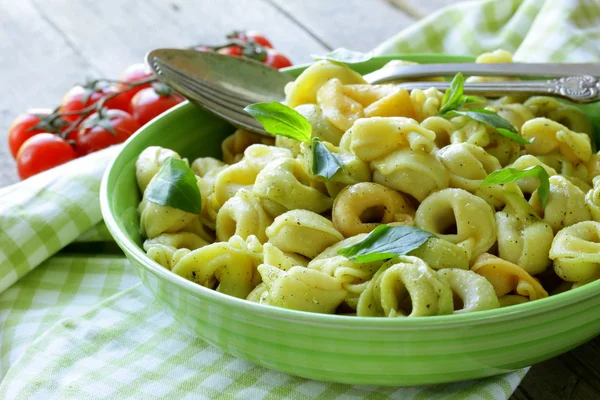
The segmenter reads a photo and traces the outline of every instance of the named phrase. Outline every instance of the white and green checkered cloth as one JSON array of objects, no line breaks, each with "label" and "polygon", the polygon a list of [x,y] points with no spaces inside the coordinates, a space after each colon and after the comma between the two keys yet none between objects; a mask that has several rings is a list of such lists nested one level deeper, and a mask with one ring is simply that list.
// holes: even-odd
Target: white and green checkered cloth
[{"label": "white and green checkered cloth", "polygon": [[[299,378],[268,370],[235,358],[195,337],[161,308],[141,284],[122,255],[114,254],[114,245],[100,243],[108,237],[102,224],[98,198],[99,183],[105,166],[118,147],[97,153],[0,191],[0,399],[34,399],[77,398],[88,399],[167,398],[316,399],[404,398],[413,399],[507,399],[526,373],[526,369],[482,380],[418,388],[364,387],[326,383]],[[460,54],[476,54],[501,48],[514,52],[518,61],[600,61],[600,4],[593,0],[487,0],[458,4],[437,13],[408,28],[377,48],[375,53],[414,52],[440,52]],[[67,251],[53,255],[68,245]]]}]

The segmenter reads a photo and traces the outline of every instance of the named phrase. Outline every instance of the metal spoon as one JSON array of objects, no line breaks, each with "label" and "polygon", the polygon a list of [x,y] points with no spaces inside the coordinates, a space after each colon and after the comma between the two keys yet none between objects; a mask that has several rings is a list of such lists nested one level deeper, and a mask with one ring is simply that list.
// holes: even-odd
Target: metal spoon
[{"label": "metal spoon", "polygon": [[[289,74],[267,66],[257,61],[210,52],[201,52],[194,50],[170,49],[156,49],[147,54],[146,62],[159,78],[191,101],[225,119],[234,125],[256,133],[271,136],[264,129],[261,124],[242,109],[249,104],[260,102],[282,101],[285,97],[284,86],[295,78]],[[600,100],[600,81],[592,75],[570,76],[550,80],[472,83],[468,82],[464,85],[465,92],[485,96],[499,96],[510,94],[558,96],[577,103],[588,103]],[[441,90],[448,90],[449,82],[407,82],[398,84],[408,89],[423,89],[435,87]]]}]

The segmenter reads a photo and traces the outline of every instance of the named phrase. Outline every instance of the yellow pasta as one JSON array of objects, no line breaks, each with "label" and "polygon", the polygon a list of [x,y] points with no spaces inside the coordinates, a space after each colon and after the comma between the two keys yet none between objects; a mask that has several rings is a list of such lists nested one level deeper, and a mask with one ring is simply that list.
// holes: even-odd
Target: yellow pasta
[{"label": "yellow pasta", "polygon": [[295,81],[291,82],[285,87],[286,103],[289,107],[294,108],[302,104],[315,104],[317,101],[317,91],[326,83],[333,78],[337,79],[343,84],[362,84],[366,83],[360,74],[356,73],[346,66],[342,64],[322,60],[314,63],[301,74]]},{"label": "yellow pasta", "polygon": [[343,238],[342,234],[335,229],[332,222],[326,218],[320,215],[310,211],[297,209],[285,213],[275,218],[273,224],[267,228],[266,233],[270,243],[287,252],[296,253],[309,258],[314,258],[326,248],[342,240]]},{"label": "yellow pasta", "polygon": [[447,281],[455,298],[460,300],[459,304],[454,303],[454,313],[459,314],[477,311],[493,309],[500,307],[494,288],[488,280],[478,274],[468,270],[449,268],[438,270],[438,274]]},{"label": "yellow pasta", "polygon": [[491,248],[496,241],[497,233],[497,228],[493,210],[484,200],[462,189],[445,189],[432,194],[421,203],[416,212],[416,226],[433,233],[442,238],[458,245],[467,252],[469,259],[473,259]]},{"label": "yellow pasta", "polygon": [[501,168],[499,161],[493,156],[487,153],[483,148],[467,143],[459,143],[447,146],[438,151],[437,157],[449,172],[449,186],[455,188],[460,188],[473,193],[480,187],[484,179],[491,173]]},{"label": "yellow pasta", "polygon": [[405,224],[413,224],[415,210],[405,197],[396,191],[375,183],[365,182],[349,186],[342,190],[335,200],[332,212],[332,220],[336,229],[346,237],[354,236],[361,233],[367,233],[373,230],[377,225],[398,222]]},{"label": "yellow pasta", "polygon": [[136,172],[136,178],[139,190],[143,193],[151,180],[158,171],[166,159],[170,157],[181,159],[181,157],[174,151],[156,146],[152,146],[145,149],[138,157],[135,164]]},{"label": "yellow pasta", "polygon": [[[175,151],[159,147],[147,147],[136,160],[136,178],[142,197],[138,207],[143,247],[149,258],[182,277],[210,289],[256,303],[301,311],[374,317],[420,317],[477,312],[539,300],[553,294],[582,287],[600,278],[600,154],[592,151],[593,124],[581,110],[550,97],[509,96],[461,106],[459,112],[481,107],[505,119],[530,144],[521,144],[492,125],[458,113],[440,113],[444,94],[435,88],[409,91],[395,84],[371,85],[345,64],[320,59],[285,87],[285,103],[310,123],[310,136],[301,141],[279,135],[272,139],[239,129],[222,142],[223,160],[200,156],[190,164],[201,196],[200,213],[185,212],[181,198],[159,204],[150,201],[146,189],[168,157],[182,159]],[[549,177],[549,195],[545,197],[543,176],[521,178],[511,183],[482,186],[488,176],[502,169],[526,170],[540,165]],[[512,62],[512,54],[500,49],[477,57],[479,63]],[[500,77],[468,77],[468,81],[499,81],[513,79]],[[165,188],[185,191],[165,180]],[[189,188],[191,176],[187,170],[184,184]],[[408,62],[394,61],[387,66]]]},{"label": "yellow pasta", "polygon": [[501,258],[519,266],[532,275],[543,272],[549,265],[549,252],[554,236],[551,226],[545,221],[538,217],[536,213],[523,196],[515,193],[505,192],[504,196],[507,203],[503,210],[496,213],[496,220],[498,228],[498,253]]},{"label": "yellow pasta", "polygon": [[557,275],[565,281],[574,282],[586,281],[596,277],[600,271],[600,222],[592,221],[584,221],[573,225],[558,232],[553,242],[550,252],[550,257],[554,262],[554,268]]},{"label": "yellow pasta", "polygon": [[522,268],[510,262],[486,253],[477,258],[471,268],[471,270],[487,279],[492,285],[502,304],[504,296],[517,294],[524,297],[528,300],[534,300],[546,297],[549,295],[539,282]]},{"label": "yellow pasta", "polygon": [[591,219],[591,215],[586,205],[585,196],[584,192],[565,178],[559,175],[549,177],[550,185],[550,191],[547,202],[546,207],[542,209],[537,189],[531,197],[530,203],[536,211],[538,215],[542,216],[545,221],[549,223],[555,233],[564,228],[579,222]]},{"label": "yellow pasta", "polygon": [[453,310],[452,292],[447,281],[442,278],[423,261],[415,257],[405,256],[389,261],[380,268],[360,296],[357,309],[357,316],[413,317],[451,314]]}]

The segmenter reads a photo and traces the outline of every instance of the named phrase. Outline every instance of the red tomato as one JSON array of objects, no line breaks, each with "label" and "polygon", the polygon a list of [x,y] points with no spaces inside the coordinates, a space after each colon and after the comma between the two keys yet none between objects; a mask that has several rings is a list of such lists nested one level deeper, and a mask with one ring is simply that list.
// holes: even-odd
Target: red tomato
[{"label": "red tomato", "polygon": [[286,67],[292,66],[291,61],[285,56],[279,52],[273,49],[267,49],[266,56],[264,62],[265,64],[278,69]]},{"label": "red tomato", "polygon": [[56,135],[49,133],[40,133],[26,140],[21,147],[16,157],[18,173],[22,180],[36,174],[75,159],[78,156],[72,146],[63,139]]},{"label": "red tomato", "polygon": [[[63,96],[60,107],[60,113],[78,111],[87,107],[97,102],[100,98],[106,94],[106,90],[102,89],[94,91],[88,96],[87,101],[83,102],[83,98],[86,91],[81,85],[77,85],[72,88]],[[62,118],[68,121],[73,122],[79,119],[79,115],[67,115]]]},{"label": "red tomato", "polygon": [[236,56],[242,56],[243,52],[243,51],[242,47],[235,45],[223,48],[217,50],[218,53],[227,55]]},{"label": "red tomato", "polygon": [[[116,109],[128,112],[130,105],[130,101],[134,94],[138,91],[136,86],[136,88],[127,91],[119,94],[109,99],[104,102],[103,106],[109,109]],[[105,94],[108,95],[120,90],[118,86],[114,86],[106,90]],[[142,86],[147,87],[146,84]]]},{"label": "red tomato", "polygon": [[256,43],[265,47],[272,48],[273,48],[272,44],[271,43],[265,36],[260,33],[259,32],[250,30],[251,31],[246,31],[242,33],[239,37],[240,40],[247,41],[252,40],[256,42]]},{"label": "red tomato", "polygon": [[[123,142],[136,131],[141,127],[130,114],[124,111],[115,109],[103,110],[101,114],[95,113],[91,115],[82,123],[75,139],[77,152],[80,155],[85,155],[119,143]],[[105,126],[107,122],[114,132],[112,132]]]},{"label": "red tomato", "polygon": [[[8,130],[8,140],[9,148],[13,157],[16,158],[18,152],[23,143],[32,136],[45,132],[45,129],[39,129],[29,130],[41,122],[40,118],[32,113],[28,112],[20,115],[13,121]],[[40,112],[33,112],[36,114],[50,114],[50,110],[40,110]]]},{"label": "red tomato", "polygon": [[[145,63],[137,63],[131,65],[121,72],[119,77],[119,81],[132,83],[152,77],[153,75]],[[121,97],[120,103],[127,103],[127,108],[113,107],[107,107],[110,108],[115,108],[127,111],[128,107],[130,101],[136,93],[143,89],[151,86],[151,83],[138,86],[127,91],[116,97]],[[114,90],[123,90],[128,88],[130,86],[123,84],[117,84]]]},{"label": "red tomato", "polygon": [[176,93],[172,93],[169,95],[158,94],[155,89],[153,87],[144,89],[135,95],[131,102],[130,112],[135,120],[142,126],[157,116],[184,100],[182,96]]}]

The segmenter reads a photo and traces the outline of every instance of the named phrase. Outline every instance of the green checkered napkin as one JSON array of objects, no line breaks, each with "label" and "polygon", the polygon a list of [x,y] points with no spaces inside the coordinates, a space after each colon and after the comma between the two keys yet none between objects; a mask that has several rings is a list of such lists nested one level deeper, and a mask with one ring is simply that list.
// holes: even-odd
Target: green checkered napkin
[{"label": "green checkered napkin", "polygon": [[[0,399],[57,398],[113,399],[128,398],[273,398],[278,399],[349,398],[404,398],[415,399],[454,398],[507,399],[524,376],[526,369],[477,381],[417,388],[358,387],[307,380],[268,370],[235,358],[195,337],[163,311],[137,279],[123,257],[112,255],[52,255],[71,242],[70,249],[105,250],[106,229],[102,225],[97,196],[100,178],[108,160],[117,149],[109,149],[0,191],[0,379]],[[460,54],[476,54],[501,48],[515,52],[515,59],[526,61],[599,61],[600,51],[595,45],[600,39],[600,5],[592,0],[487,0],[459,4],[439,12],[410,27],[377,48],[375,53],[412,52],[440,52]]]}]

